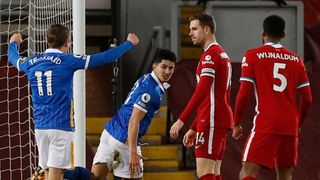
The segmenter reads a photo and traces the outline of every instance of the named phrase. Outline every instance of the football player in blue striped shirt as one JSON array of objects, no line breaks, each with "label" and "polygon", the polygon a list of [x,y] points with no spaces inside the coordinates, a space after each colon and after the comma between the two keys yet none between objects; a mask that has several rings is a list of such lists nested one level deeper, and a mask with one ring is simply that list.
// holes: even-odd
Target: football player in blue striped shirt
[{"label": "football player in blue striped shirt", "polygon": [[106,123],[100,139],[100,143],[93,161],[92,172],[96,179],[105,179],[108,172],[112,170],[112,165],[115,152],[119,153],[120,163],[117,167],[113,167],[113,172],[115,176],[126,178],[142,178],[143,174],[143,164],[140,146],[141,142],[141,137],[145,135],[153,117],[160,107],[162,97],[169,86],[167,82],[170,78],[174,71],[176,58],[174,53],[165,49],[161,49],[156,53],[152,67],[153,68],[152,72],[143,76],[138,79],[129,93],[125,102],[112,119]]},{"label": "football player in blue striped shirt", "polygon": [[126,41],[116,48],[96,54],[90,55],[77,55],[67,54],[71,44],[70,32],[68,28],[60,24],[50,25],[47,31],[47,41],[49,48],[44,53],[29,57],[23,57],[19,55],[18,47],[22,42],[22,38],[20,34],[15,34],[11,37],[8,49],[8,57],[10,62],[20,71],[27,73],[28,79],[32,92],[33,112],[35,127],[35,136],[39,154],[39,166],[45,170],[45,179],[54,180],[62,179],[64,170],[71,168],[71,150],[74,133],[73,108],[72,104],[73,96],[72,92],[73,76],[75,71],[79,69],[84,69],[91,68],[109,63],[114,61],[134,46],[138,44],[139,40],[137,36],[133,34],[129,34]]}]

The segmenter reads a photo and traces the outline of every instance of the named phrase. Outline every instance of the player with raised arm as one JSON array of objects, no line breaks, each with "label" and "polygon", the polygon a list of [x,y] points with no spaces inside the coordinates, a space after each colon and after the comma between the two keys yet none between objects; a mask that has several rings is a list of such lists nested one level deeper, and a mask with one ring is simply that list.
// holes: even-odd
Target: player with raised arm
[{"label": "player with raised arm", "polygon": [[177,120],[172,126],[170,130],[170,134],[173,139],[177,138],[179,132],[188,116],[190,116],[193,111],[197,112],[196,118],[193,123],[190,130],[184,135],[183,142],[186,147],[193,146],[195,140],[195,153],[197,170],[197,174],[200,180],[221,180],[220,169],[221,164],[226,146],[227,131],[232,128],[232,112],[230,104],[231,76],[231,63],[229,57],[220,45],[216,42],[215,31],[216,25],[213,17],[204,13],[190,17],[190,31],[189,35],[194,45],[198,45],[202,47],[204,51],[200,58],[196,72],[197,83],[196,88],[188,104]]},{"label": "player with raised arm", "polygon": [[[241,83],[236,100],[235,115],[235,123],[232,136],[236,139],[240,138],[242,134],[241,121],[253,88],[255,92],[256,102],[256,114],[253,121],[253,127],[245,145],[242,156],[242,169],[240,173],[240,179],[245,180],[255,180],[258,173],[261,167],[273,168],[276,167],[278,180],[292,180],[293,168],[297,165],[298,147],[298,138],[299,130],[306,116],[312,100],[310,87],[302,58],[285,48],[280,43],[281,39],[285,36],[285,21],[280,16],[274,15],[266,17],[263,23],[263,46],[249,50],[246,52],[242,62]],[[296,104],[296,95],[300,94],[300,101],[298,108]]]},{"label": "player with raised arm", "polygon": [[35,137],[39,154],[39,166],[45,170],[45,180],[56,180],[63,179],[63,174],[65,170],[71,168],[71,155],[74,132],[73,109],[73,99],[72,88],[74,72],[79,69],[86,69],[109,63],[114,61],[131,48],[139,43],[139,39],[133,34],[129,34],[126,41],[118,47],[101,53],[90,55],[77,55],[67,54],[71,44],[70,32],[68,28],[60,24],[50,25],[47,31],[47,41],[49,48],[43,53],[38,55],[27,57],[19,56],[18,47],[22,42],[22,38],[20,34],[16,34],[12,35],[8,49],[8,56],[10,63],[16,67],[20,71],[27,73],[29,83],[32,91],[33,110],[35,133]]},{"label": "player with raised arm", "polygon": [[[169,86],[167,82],[170,78],[174,71],[176,57],[174,53],[165,49],[161,49],[156,53],[152,67],[153,69],[151,73],[146,74],[138,79],[129,93],[125,102],[112,119],[105,124],[105,128],[101,134],[100,143],[93,161],[92,172],[91,179],[105,180],[106,177],[109,171],[113,170],[114,175],[123,178],[142,178],[143,174],[143,159],[140,146],[141,142],[141,138],[146,132],[155,114],[160,107],[162,97]],[[119,153],[119,164],[115,167],[111,167],[114,159],[114,153]]]}]

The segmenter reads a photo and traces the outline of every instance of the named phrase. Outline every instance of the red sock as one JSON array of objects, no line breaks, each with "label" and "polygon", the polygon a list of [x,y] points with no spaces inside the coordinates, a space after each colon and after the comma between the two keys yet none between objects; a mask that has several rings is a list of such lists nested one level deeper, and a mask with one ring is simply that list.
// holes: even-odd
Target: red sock
[{"label": "red sock", "polygon": [[215,180],[215,178],[214,174],[207,174],[202,176],[201,175],[200,180]]},{"label": "red sock", "polygon": [[255,177],[251,177],[247,176],[248,177],[243,177],[242,180],[256,180],[256,178]]},{"label": "red sock", "polygon": [[222,176],[220,175],[216,175],[215,178],[215,180],[222,180]]}]

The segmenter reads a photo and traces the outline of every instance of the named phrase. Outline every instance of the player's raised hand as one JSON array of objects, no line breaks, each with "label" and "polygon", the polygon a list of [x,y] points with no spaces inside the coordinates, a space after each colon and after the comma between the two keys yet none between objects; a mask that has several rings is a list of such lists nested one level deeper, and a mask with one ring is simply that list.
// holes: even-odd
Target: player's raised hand
[{"label": "player's raised hand", "polygon": [[184,135],[183,139],[183,143],[185,147],[189,147],[188,148],[193,146],[194,144],[194,143],[196,136],[196,132],[194,130],[190,129],[191,130],[187,130],[189,131]]},{"label": "player's raised hand", "polygon": [[133,45],[137,45],[139,43],[139,39],[135,34],[131,33],[129,33],[127,37],[127,40],[131,42],[132,42]]},{"label": "player's raised hand", "polygon": [[10,43],[13,42],[15,42],[19,45],[23,42],[22,37],[19,33],[16,33],[12,35],[10,39]]},{"label": "player's raised hand", "polygon": [[179,135],[179,131],[180,131],[184,124],[184,122],[179,119],[171,126],[170,133],[170,137],[173,139],[177,139]]},{"label": "player's raised hand", "polygon": [[243,133],[243,131],[241,125],[235,125],[233,128],[232,137],[236,140],[240,139],[242,137]]}]

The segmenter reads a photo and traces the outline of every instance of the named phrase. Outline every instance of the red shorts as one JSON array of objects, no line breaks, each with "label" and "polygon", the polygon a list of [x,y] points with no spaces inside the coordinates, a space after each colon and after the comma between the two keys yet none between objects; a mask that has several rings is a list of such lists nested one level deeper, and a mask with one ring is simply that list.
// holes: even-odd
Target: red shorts
[{"label": "red shorts", "polygon": [[258,132],[251,132],[247,139],[243,152],[242,156],[242,160],[246,162],[250,162],[258,164],[271,168],[275,167],[284,168],[294,167],[297,166],[298,154],[298,136],[291,136],[270,134]]},{"label": "red shorts", "polygon": [[[222,128],[211,128],[207,126],[203,126],[201,127],[197,126],[197,132],[195,147],[195,157],[198,158],[205,158],[215,160],[222,160],[223,158],[226,147],[226,142],[228,129]],[[212,134],[210,137],[210,130]]]}]

